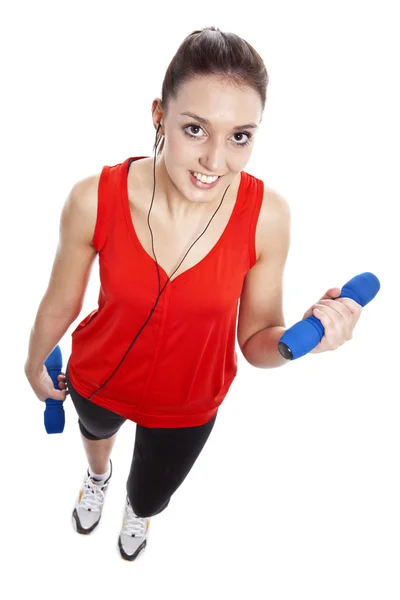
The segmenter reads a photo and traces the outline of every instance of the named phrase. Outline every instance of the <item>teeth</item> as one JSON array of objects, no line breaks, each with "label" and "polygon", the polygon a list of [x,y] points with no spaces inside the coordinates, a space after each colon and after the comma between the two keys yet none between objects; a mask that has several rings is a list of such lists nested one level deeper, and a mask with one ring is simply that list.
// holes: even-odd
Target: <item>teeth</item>
[{"label": "teeth", "polygon": [[214,177],[208,177],[204,175],[202,175],[196,172],[193,172],[193,175],[200,181],[204,183],[211,183],[217,180],[218,178],[218,176]]}]

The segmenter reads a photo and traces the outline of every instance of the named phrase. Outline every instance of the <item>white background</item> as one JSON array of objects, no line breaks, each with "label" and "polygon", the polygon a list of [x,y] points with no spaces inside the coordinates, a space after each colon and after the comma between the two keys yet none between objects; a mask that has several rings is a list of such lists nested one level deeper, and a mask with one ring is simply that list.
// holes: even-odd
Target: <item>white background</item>
[{"label": "white background", "polygon": [[[2,194],[1,219],[2,316],[3,320],[1,474],[1,544],[4,554],[2,585],[9,599],[33,594],[39,598],[111,597],[179,600],[240,597],[274,600],[400,599],[400,548],[399,491],[398,298],[399,110],[399,41],[394,2],[301,2],[189,3],[185,2],[139,3],[115,0],[111,2],[11,2],[3,9],[0,41],[2,58],[1,133]],[[147,550],[136,563],[124,562],[119,555],[116,544],[122,522],[126,481],[133,452],[135,424],[128,421],[120,431],[112,455],[114,471],[100,525],[91,536],[80,536],[72,529],[71,514],[87,465],[72,400],[65,401],[66,423],[63,435],[47,435],[43,422],[44,405],[35,397],[23,372],[31,326],[47,286],[56,250],[61,209],[74,182],[135,155],[151,155],[155,137],[150,113],[153,99],[159,97],[166,68],[186,34],[210,25],[236,33],[251,43],[264,59],[270,78],[263,121],[247,170],[288,199],[292,215],[291,246],[285,271],[284,304],[286,327],[293,325],[331,287],[341,287],[352,277],[367,270],[379,276],[382,290],[364,309],[351,340],[334,352],[305,356],[278,369],[252,368],[239,352],[239,372],[219,412],[214,431],[186,480],[174,495],[167,510],[152,519]],[[99,279],[96,261],[81,314],[60,342],[65,368],[71,347],[71,330],[97,306]]]}]

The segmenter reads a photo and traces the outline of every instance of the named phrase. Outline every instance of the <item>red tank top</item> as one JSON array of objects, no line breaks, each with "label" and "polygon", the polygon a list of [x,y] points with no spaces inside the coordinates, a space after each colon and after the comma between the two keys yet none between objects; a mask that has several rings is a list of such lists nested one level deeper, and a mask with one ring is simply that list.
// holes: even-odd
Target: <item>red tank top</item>
[{"label": "red tank top", "polygon": [[[173,428],[203,425],[215,415],[237,373],[237,356],[235,348],[238,305],[246,273],[256,262],[255,236],[264,190],[264,182],[242,170],[236,202],[229,221],[217,243],[201,261],[169,282],[161,295],[152,315],[118,369],[104,387],[91,401],[143,426]],[[129,206],[127,186],[128,170],[130,161],[148,157],[127,158],[123,163],[103,167],[99,181],[97,218],[92,246],[99,252],[99,271],[100,285],[98,307],[83,319],[72,333],[72,348],[68,366],[68,373],[72,384],[80,395],[89,399],[113,373],[149,316],[158,296],[157,262],[144,249],[135,232]],[[160,267],[160,292],[168,279],[167,273]]]}]

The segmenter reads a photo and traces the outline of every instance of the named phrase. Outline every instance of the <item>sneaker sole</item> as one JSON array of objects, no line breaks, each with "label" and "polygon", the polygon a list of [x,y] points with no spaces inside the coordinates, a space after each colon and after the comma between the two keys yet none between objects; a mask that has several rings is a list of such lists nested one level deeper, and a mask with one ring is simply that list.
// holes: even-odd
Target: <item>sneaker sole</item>
[{"label": "sneaker sole", "polygon": [[82,526],[79,519],[76,508],[74,508],[72,515],[72,523],[75,530],[76,531],[81,534],[87,535],[91,533],[97,526],[101,519],[101,515],[98,521],[94,523],[91,527],[86,529],[82,527]]},{"label": "sneaker sole", "polygon": [[119,536],[118,541],[118,546],[120,554],[122,559],[129,561],[132,561],[136,559],[141,554],[142,554],[146,547],[147,543],[147,539],[145,539],[142,543],[137,549],[133,555],[128,555],[124,550],[122,546],[121,537],[122,536]]}]

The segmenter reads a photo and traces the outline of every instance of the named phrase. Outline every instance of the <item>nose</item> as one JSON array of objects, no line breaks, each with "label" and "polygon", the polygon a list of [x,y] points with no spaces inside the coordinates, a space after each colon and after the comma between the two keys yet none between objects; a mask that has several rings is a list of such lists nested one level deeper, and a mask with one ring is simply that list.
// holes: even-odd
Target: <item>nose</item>
[{"label": "nose", "polygon": [[211,173],[221,175],[227,172],[225,156],[226,153],[225,138],[221,139],[209,139],[203,147],[204,152],[203,157],[200,162],[206,173]]}]

